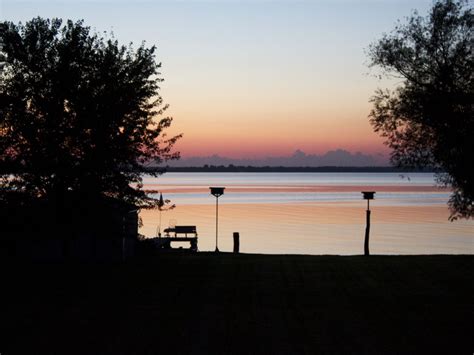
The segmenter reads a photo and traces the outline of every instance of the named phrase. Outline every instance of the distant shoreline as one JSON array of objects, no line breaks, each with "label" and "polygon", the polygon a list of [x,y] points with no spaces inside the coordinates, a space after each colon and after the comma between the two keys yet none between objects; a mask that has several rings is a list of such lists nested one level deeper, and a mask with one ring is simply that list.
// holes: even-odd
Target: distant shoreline
[{"label": "distant shoreline", "polygon": [[341,167],[333,166],[311,167],[288,167],[280,166],[276,167],[268,166],[259,167],[253,166],[235,166],[231,165],[227,166],[218,166],[208,165],[210,166],[194,167],[168,167],[164,168],[166,172],[248,172],[263,173],[268,172],[297,173],[312,173],[316,172],[327,173],[332,173],[336,172],[341,173],[351,173],[355,172],[362,173],[418,173],[432,173],[436,170],[431,168],[421,169],[405,169],[393,167],[376,166],[372,167]]}]

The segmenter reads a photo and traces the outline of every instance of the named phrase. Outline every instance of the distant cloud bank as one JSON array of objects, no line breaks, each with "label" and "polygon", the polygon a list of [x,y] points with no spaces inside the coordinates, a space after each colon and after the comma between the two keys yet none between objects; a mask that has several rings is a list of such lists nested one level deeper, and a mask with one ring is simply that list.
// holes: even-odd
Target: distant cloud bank
[{"label": "distant cloud bank", "polygon": [[168,162],[170,167],[203,167],[204,165],[227,166],[231,164],[237,166],[252,166],[257,167],[266,166],[275,167],[279,166],[290,167],[321,167],[319,166],[357,167],[390,166],[388,158],[382,154],[377,154],[371,155],[358,152],[354,153],[341,149],[336,149],[321,155],[307,154],[300,150],[296,150],[291,156],[275,157],[269,157],[257,159],[238,159],[222,157],[218,155],[214,155],[206,157],[195,157],[183,158],[177,161]]}]

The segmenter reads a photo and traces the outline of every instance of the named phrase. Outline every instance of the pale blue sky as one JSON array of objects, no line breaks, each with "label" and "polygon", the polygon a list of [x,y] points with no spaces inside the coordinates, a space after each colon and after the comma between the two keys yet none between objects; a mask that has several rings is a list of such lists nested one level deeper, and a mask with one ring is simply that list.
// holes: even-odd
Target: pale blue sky
[{"label": "pale blue sky", "polygon": [[[112,31],[121,43],[145,41],[158,46],[158,58],[163,64],[162,74],[165,79],[161,94],[171,106],[169,113],[175,117],[174,130],[186,133],[180,148],[185,156],[215,153],[232,156],[254,156],[290,154],[299,148],[309,153],[319,153],[339,147],[352,151],[375,152],[384,150],[380,140],[372,131],[367,118],[370,108],[368,101],[377,86],[384,85],[370,75],[364,50],[383,33],[392,30],[397,19],[403,19],[415,8],[424,14],[432,4],[432,0],[312,1],[105,1],[22,1],[0,0],[0,19],[16,22],[28,20],[35,16],[80,19],[98,31]],[[221,139],[213,140],[217,129]]]}]

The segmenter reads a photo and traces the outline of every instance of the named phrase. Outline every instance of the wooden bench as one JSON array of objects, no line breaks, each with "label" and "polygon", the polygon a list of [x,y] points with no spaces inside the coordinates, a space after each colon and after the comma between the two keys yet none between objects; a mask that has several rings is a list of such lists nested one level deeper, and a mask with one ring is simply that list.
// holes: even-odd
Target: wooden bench
[{"label": "wooden bench", "polygon": [[[197,231],[196,226],[174,226],[176,227],[164,229],[165,237],[163,238],[158,238],[159,242],[159,248],[167,249],[171,249],[171,242],[190,242],[190,251],[198,251],[198,245]],[[174,236],[170,236],[170,233],[174,233]],[[193,234],[193,236],[188,236],[188,234]],[[184,237],[182,236],[180,237],[179,235],[183,235],[184,233]]]}]

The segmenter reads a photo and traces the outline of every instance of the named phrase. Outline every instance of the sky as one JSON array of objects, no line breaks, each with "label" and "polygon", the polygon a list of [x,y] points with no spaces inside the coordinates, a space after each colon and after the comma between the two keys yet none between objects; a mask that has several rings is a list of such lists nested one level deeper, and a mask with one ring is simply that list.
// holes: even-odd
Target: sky
[{"label": "sky", "polygon": [[184,133],[177,146],[183,157],[217,155],[234,158],[259,158],[271,156],[289,156],[299,149],[308,154],[323,154],[330,150],[340,149],[367,154],[389,154],[382,140],[371,128],[368,117],[371,107],[370,98],[378,87],[393,87],[400,83],[393,80],[378,79],[376,70],[368,68],[367,47],[384,33],[392,31],[398,19],[402,20],[415,9],[424,15],[432,4],[432,0],[278,0],[192,0],[156,1],[86,0],[24,1],[0,0],[0,19],[16,22],[24,22],[36,16],[70,19],[84,19],[85,24],[100,32],[112,32],[123,45],[131,42],[157,46],[157,60],[162,63],[162,77],[166,80],[162,83],[160,94],[170,106],[166,114],[175,118],[169,134]]}]

